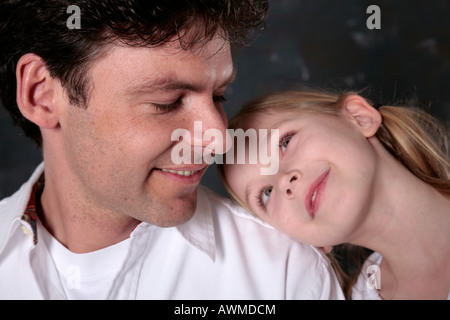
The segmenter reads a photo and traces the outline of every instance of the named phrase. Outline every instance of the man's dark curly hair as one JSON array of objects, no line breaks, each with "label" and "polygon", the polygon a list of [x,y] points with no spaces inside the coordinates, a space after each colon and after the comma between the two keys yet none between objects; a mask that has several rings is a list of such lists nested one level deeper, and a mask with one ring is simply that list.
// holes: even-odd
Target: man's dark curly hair
[{"label": "man's dark curly hair", "polygon": [[[0,96],[4,106],[10,113],[15,123],[19,125],[27,136],[31,138],[40,146],[43,141],[38,127],[23,117],[16,104],[16,69],[18,60],[27,53],[34,53],[42,58],[52,76],[60,80],[72,104],[80,106],[87,106],[88,69],[90,65],[101,53],[102,48],[115,41],[121,41],[131,46],[146,46],[151,47],[163,45],[169,40],[178,39],[184,50],[209,41],[219,32],[225,36],[234,47],[247,44],[252,37],[252,30],[262,29],[267,16],[268,4],[265,0],[107,0],[41,0],[37,1],[19,0],[0,0]],[[66,11],[71,4],[80,7],[81,29],[68,29],[67,21],[71,14]],[[184,36],[189,32],[189,37]]]}]

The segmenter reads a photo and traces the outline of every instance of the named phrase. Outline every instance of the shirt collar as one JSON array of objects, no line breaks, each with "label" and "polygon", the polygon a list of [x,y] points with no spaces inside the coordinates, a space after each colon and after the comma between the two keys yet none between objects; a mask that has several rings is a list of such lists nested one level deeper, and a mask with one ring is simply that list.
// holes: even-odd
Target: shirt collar
[{"label": "shirt collar", "polygon": [[212,209],[208,197],[208,192],[206,188],[200,185],[197,192],[197,206],[193,217],[187,222],[179,226],[168,228],[160,228],[152,224],[145,222],[140,223],[131,233],[131,237],[138,236],[153,229],[159,229],[163,230],[174,229],[190,244],[205,254],[214,262],[216,253],[214,225],[212,215]]},{"label": "shirt collar", "polygon": [[211,206],[207,196],[207,192],[204,187],[200,185],[197,192],[197,207],[194,216],[186,223],[177,227],[178,230],[187,241],[210,257],[212,261],[215,261],[216,250],[215,241],[215,234]]},{"label": "shirt collar", "polygon": [[34,184],[38,181],[44,170],[44,165],[42,162],[36,169],[28,181],[22,185],[18,191],[11,196],[0,201],[0,253],[2,252],[12,233],[12,230],[17,222],[21,220],[27,207]]},{"label": "shirt collar", "polygon": [[23,215],[22,215],[21,219],[26,222],[31,226],[33,235],[33,242],[35,246],[38,240],[37,233],[37,222],[39,213],[41,209],[40,204],[40,198],[45,184],[44,175],[42,174],[38,180],[33,186],[29,199],[29,200]]}]

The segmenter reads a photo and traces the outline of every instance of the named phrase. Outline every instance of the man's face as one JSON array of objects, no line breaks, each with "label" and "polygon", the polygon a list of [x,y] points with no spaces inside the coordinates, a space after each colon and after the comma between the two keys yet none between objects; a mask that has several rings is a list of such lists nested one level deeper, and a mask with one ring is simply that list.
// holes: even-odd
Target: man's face
[{"label": "man's face", "polygon": [[[225,134],[227,122],[220,99],[234,75],[229,43],[218,37],[201,49],[183,50],[177,40],[158,48],[138,48],[121,45],[112,46],[104,57],[98,59],[89,70],[92,89],[86,109],[68,105],[63,109],[61,121],[65,160],[68,165],[74,188],[73,193],[80,195],[88,208],[132,218],[165,227],[182,224],[191,218],[196,207],[196,191],[201,178],[207,167],[206,163],[175,165],[171,159],[171,151],[179,142],[205,147],[212,141],[194,140],[194,121],[201,121],[203,131],[214,128]],[[186,129],[191,133],[192,141],[172,141],[171,136],[173,131],[181,128]]]}]

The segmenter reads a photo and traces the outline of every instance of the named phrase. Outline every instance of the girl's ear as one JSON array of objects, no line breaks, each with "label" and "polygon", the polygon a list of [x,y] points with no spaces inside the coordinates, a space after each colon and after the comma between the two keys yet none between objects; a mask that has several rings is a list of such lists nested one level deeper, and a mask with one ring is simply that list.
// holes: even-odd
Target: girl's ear
[{"label": "girl's ear", "polygon": [[326,254],[329,254],[331,252],[332,248],[331,246],[327,246],[323,247],[317,247],[317,248]]},{"label": "girl's ear", "polygon": [[42,58],[34,54],[30,53],[21,57],[18,62],[16,70],[17,90],[17,104],[23,116],[41,128],[53,128],[58,125],[58,121],[56,109],[54,105],[55,79],[50,74]]},{"label": "girl's ear", "polygon": [[346,116],[354,123],[367,138],[374,136],[382,122],[382,117],[378,110],[371,106],[365,99],[358,95],[349,95],[344,99],[343,104],[343,111]]}]

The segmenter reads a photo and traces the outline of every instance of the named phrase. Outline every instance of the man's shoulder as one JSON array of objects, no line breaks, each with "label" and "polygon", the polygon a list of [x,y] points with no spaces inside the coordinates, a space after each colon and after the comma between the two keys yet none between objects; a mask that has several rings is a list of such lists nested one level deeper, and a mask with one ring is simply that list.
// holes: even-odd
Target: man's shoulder
[{"label": "man's shoulder", "polygon": [[20,211],[21,207],[24,207],[29,196],[31,189],[28,182],[22,185],[20,189],[19,189],[13,194],[7,197],[0,200],[0,226],[6,227],[8,221],[13,219],[17,216],[19,211]]},{"label": "man's shoulder", "polygon": [[44,169],[44,165],[42,162],[34,171],[28,180],[22,184],[20,188],[14,193],[6,198],[0,199],[0,213],[3,214],[5,210],[12,209],[16,209],[17,205],[23,206],[27,204],[22,202],[28,201],[33,186],[43,173]]},{"label": "man's shoulder", "polygon": [[207,198],[210,205],[212,215],[215,222],[215,230],[220,229],[223,234],[234,233],[234,237],[240,238],[244,243],[248,243],[247,239],[251,239],[252,247],[259,246],[265,247],[268,251],[271,248],[279,252],[298,252],[302,255],[311,255],[328,265],[328,261],[320,251],[312,246],[299,242],[284,234],[254,215],[244,208],[232,200],[228,198],[218,194],[210,189],[205,187],[201,187],[202,198]]},{"label": "man's shoulder", "polygon": [[230,199],[222,196],[209,189],[202,187],[200,190],[201,198],[206,199],[209,203],[214,222],[214,227],[216,234],[216,241],[222,245],[221,249],[226,250],[233,246],[234,251],[239,250],[246,253],[240,257],[247,260],[252,259],[258,263],[264,263],[268,266],[282,266],[289,269],[289,274],[302,274],[302,276],[308,275],[311,281],[316,281],[318,286],[321,281],[335,281],[330,261],[323,252],[313,246],[297,241],[274,228],[249,212],[244,208]]},{"label": "man's shoulder", "polygon": [[207,187],[201,185],[199,188],[200,193],[202,196],[201,200],[205,199],[209,202],[212,213],[222,218],[236,219],[242,222],[247,221],[252,224],[255,224],[265,229],[273,230],[273,227],[266,223],[262,220],[251,213],[247,210],[231,199],[227,197],[223,196],[219,194]]}]

